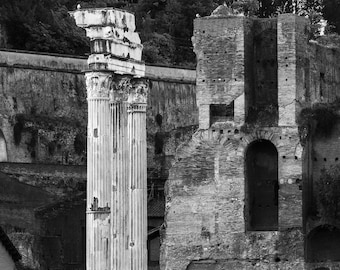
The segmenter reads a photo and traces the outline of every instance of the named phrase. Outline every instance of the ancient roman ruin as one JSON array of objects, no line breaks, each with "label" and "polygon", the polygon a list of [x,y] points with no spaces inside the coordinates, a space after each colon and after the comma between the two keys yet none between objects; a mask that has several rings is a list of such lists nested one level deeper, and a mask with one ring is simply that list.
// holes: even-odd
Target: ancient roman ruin
[{"label": "ancient roman ruin", "polygon": [[122,10],[104,9],[77,10],[72,14],[91,40],[91,54],[89,58],[0,49],[0,214],[1,248],[0,261],[11,267],[18,262],[28,269],[160,269],[164,270],[239,269],[339,269],[340,231],[338,204],[324,203],[336,199],[339,170],[339,120],[340,48],[322,45],[310,38],[309,20],[293,14],[282,14],[270,19],[251,18],[234,14],[221,5],[211,16],[197,18],[194,23],[193,44],[197,59],[197,70],[147,65],[140,61],[142,49],[132,14]]},{"label": "ancient roman ruin", "polygon": [[122,10],[97,10],[93,10],[77,10],[73,15],[78,25],[85,28],[88,36],[91,41],[92,53],[88,61],[90,70],[85,73],[88,105],[88,147],[87,180],[86,237],[87,241],[86,264],[88,270],[130,269],[147,270],[147,201],[146,110],[148,87],[143,78],[145,74],[145,65],[141,62],[142,46],[138,35],[135,31],[134,15]]},{"label": "ancient roman ruin", "polygon": [[[337,113],[340,81],[339,50],[334,48],[326,48],[310,40],[308,19],[292,14],[280,14],[275,18],[268,19],[250,18],[233,14],[226,6],[221,6],[209,16],[195,19],[193,38],[194,50],[197,56],[196,98],[199,111],[199,128],[189,141],[178,148],[166,185],[166,201],[165,226],[161,254],[161,270],[208,269],[334,269],[340,264],[332,262],[339,260],[339,230],[329,217],[317,217],[311,208],[322,206],[318,201],[322,168],[331,168],[338,160],[338,147],[331,143],[332,139],[339,143],[336,133],[339,125],[331,121]],[[308,116],[314,119],[308,122]],[[321,136],[322,130],[328,130]]]}]

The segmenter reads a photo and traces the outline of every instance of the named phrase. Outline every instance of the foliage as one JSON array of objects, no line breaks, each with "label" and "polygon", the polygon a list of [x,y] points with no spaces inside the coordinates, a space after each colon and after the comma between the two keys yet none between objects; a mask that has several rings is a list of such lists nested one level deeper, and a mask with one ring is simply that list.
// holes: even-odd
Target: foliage
[{"label": "foliage", "polygon": [[340,32],[340,20],[338,15],[340,11],[339,0],[307,0],[303,2],[297,2],[299,6],[295,6],[296,1],[290,0],[171,0],[139,0],[137,5],[128,4],[115,0],[15,0],[0,0],[0,23],[4,24],[8,33],[9,48],[48,52],[83,55],[89,52],[89,42],[85,35],[84,31],[76,26],[74,20],[69,16],[68,10],[75,10],[78,4],[83,8],[117,7],[126,9],[135,12],[138,31],[145,46],[144,58],[148,63],[183,65],[194,66],[196,60],[192,48],[191,38],[193,30],[193,21],[197,15],[202,16],[209,15],[219,5],[224,3],[248,16],[269,17],[275,16],[280,13],[293,12],[309,18],[312,24],[312,32],[314,37],[319,36],[320,24],[323,15],[330,23],[334,30]]},{"label": "foliage", "polygon": [[150,39],[145,42],[144,41],[143,47],[144,46],[143,50],[144,60],[149,63],[161,64],[165,64],[170,63],[175,51],[175,44],[172,38],[169,34],[164,33],[164,34],[153,33]]},{"label": "foliage", "polygon": [[323,8],[322,10],[324,17],[333,28],[334,31],[340,34],[340,15],[339,17],[340,11],[340,0],[324,0],[323,3]]},{"label": "foliage", "polygon": [[320,180],[316,182],[316,191],[319,216],[325,223],[334,223],[338,220],[339,216],[340,202],[340,165],[332,165],[328,170],[324,169],[321,172]]},{"label": "foliage", "polygon": [[258,14],[259,10],[259,2],[256,0],[240,0],[232,3],[231,6],[233,9],[238,11],[238,13],[241,13],[247,16],[253,16]]},{"label": "foliage", "polygon": [[[210,0],[141,0],[135,8],[137,25],[137,29],[140,33],[143,43],[147,45],[146,50],[143,57],[147,62],[155,60],[153,63],[171,64],[180,65],[187,64],[191,65],[195,63],[195,54],[193,53],[191,39],[193,28],[193,21],[196,17],[196,14],[200,14],[200,16],[204,16],[208,15],[217,7],[218,1]],[[150,57],[150,49],[148,53],[148,46],[151,50],[154,47],[161,48],[164,39],[168,39],[170,42],[170,46],[165,50],[172,51],[172,54],[166,57],[162,56],[158,57]]]},{"label": "foliage", "polygon": [[44,0],[24,0],[26,1],[14,0],[10,1],[0,0],[2,2],[0,6],[0,22],[5,25],[8,35],[9,48],[46,52],[70,54],[78,54],[82,55],[89,51],[89,43],[83,30],[76,26],[74,21],[68,13],[67,8],[61,4],[62,0],[58,1]]},{"label": "foliage", "polygon": [[74,0],[61,0],[66,7],[70,10],[74,10],[76,9],[78,4],[82,7],[80,8],[102,8],[109,7],[120,8],[125,7],[125,9],[127,5],[126,3],[115,0],[84,0],[80,1]]},{"label": "foliage", "polygon": [[320,34],[321,26],[322,28],[321,22],[323,18],[322,13],[323,4],[323,0],[307,0],[304,5],[298,7],[297,13],[298,15],[307,17],[310,21],[311,27],[311,32],[312,38],[317,38]]}]

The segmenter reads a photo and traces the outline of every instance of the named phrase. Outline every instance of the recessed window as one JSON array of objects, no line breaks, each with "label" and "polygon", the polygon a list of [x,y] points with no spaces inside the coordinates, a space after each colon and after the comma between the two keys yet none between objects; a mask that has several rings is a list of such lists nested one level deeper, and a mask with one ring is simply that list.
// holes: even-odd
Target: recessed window
[{"label": "recessed window", "polygon": [[234,116],[234,101],[229,104],[230,105],[222,104],[211,104],[210,107],[210,116],[211,124],[215,123],[216,122],[221,122],[232,121]]},{"label": "recessed window", "polygon": [[246,184],[247,188],[246,203],[246,209],[247,229],[253,231],[269,231],[278,229],[278,153],[276,148],[270,141],[264,140],[259,140],[252,143],[248,148],[246,154]]}]

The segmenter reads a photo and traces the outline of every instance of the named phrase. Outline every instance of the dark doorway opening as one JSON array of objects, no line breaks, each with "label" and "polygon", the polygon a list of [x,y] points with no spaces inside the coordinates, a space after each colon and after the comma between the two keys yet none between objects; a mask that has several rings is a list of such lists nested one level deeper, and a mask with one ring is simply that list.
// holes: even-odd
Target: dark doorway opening
[{"label": "dark doorway opening", "polygon": [[278,228],[278,153],[276,148],[270,141],[264,140],[259,140],[250,144],[246,153],[246,191],[247,195],[246,206],[246,215],[248,230],[260,231],[277,230]]},{"label": "dark doorway opening", "polygon": [[307,262],[319,262],[336,261],[340,261],[340,230],[334,226],[328,225],[323,225],[325,226],[320,226],[314,229],[308,234],[307,239]]}]

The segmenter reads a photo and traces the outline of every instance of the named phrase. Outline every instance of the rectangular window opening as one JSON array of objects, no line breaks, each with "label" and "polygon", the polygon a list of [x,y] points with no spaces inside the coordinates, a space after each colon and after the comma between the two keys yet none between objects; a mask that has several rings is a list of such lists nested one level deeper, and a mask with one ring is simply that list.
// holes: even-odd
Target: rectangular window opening
[{"label": "rectangular window opening", "polygon": [[234,101],[231,102],[231,103],[227,105],[225,104],[211,104],[210,107],[210,123],[212,124],[216,122],[220,122],[233,121],[234,117]]}]

